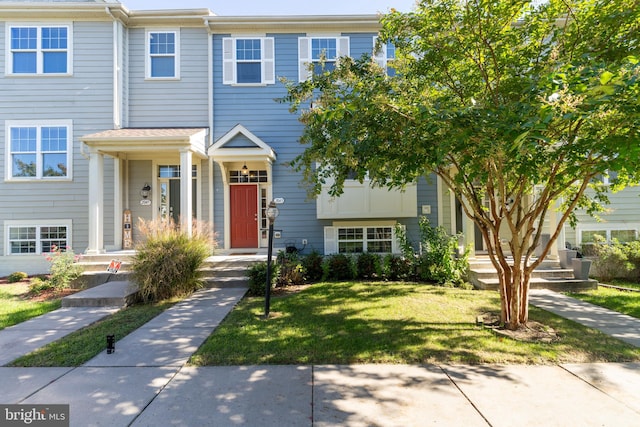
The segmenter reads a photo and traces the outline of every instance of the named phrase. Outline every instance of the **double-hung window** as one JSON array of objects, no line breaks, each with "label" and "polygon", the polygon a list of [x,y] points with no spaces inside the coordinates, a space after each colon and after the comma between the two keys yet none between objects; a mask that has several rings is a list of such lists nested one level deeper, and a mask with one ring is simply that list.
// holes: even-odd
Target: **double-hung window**
[{"label": "double-hung window", "polygon": [[58,248],[65,250],[71,243],[71,221],[67,220],[57,221],[48,221],[38,222],[30,221],[14,220],[5,222],[6,250],[6,255],[28,255],[49,253]]},{"label": "double-hung window", "polygon": [[6,125],[7,144],[6,151],[6,180],[32,180],[37,179],[48,180],[71,179],[72,149],[72,128],[71,121],[49,121],[43,122],[21,121],[8,121]]},{"label": "double-hung window", "polygon": [[391,253],[393,248],[393,231],[392,227],[341,227],[337,229],[338,235],[338,253],[361,253],[365,252],[376,253]]},{"label": "double-hung window", "polygon": [[7,25],[7,40],[9,44],[7,51],[7,74],[22,75],[64,75],[71,74],[71,50],[72,42],[71,38],[72,32],[70,25],[43,26],[39,25]]},{"label": "double-hung window", "polygon": [[180,66],[179,47],[180,43],[178,31],[147,31],[147,50],[146,73],[147,78],[162,79],[180,79]]},{"label": "double-hung window", "polygon": [[377,36],[373,38],[374,54],[374,58],[376,62],[381,68],[385,69],[389,76],[395,76],[395,70],[390,63],[394,60],[396,56],[396,52],[395,45],[390,42],[383,44],[376,50]]},{"label": "double-hung window", "polygon": [[243,84],[252,85],[275,84],[275,61],[274,38],[266,37],[257,37],[245,38],[227,37],[223,39],[223,84]]},{"label": "double-hung window", "polygon": [[[305,81],[310,77],[312,72],[317,74],[325,71],[329,71],[334,69],[338,60],[342,56],[349,56],[349,37],[299,37],[299,81]],[[310,64],[313,64],[313,70],[310,69]]]}]

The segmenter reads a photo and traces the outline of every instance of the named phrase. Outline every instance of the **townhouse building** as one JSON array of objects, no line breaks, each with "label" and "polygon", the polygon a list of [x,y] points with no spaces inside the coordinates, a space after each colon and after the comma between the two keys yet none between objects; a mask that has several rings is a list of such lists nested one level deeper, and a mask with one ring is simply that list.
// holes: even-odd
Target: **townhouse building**
[{"label": "townhouse building", "polygon": [[[369,187],[367,182],[348,181],[343,196],[331,199],[325,192],[316,199],[309,199],[300,177],[288,164],[305,148],[298,142],[303,128],[286,104],[276,101],[287,94],[282,80],[299,81],[309,77],[309,65],[325,55],[328,68],[342,55],[372,54],[379,23],[376,15],[340,16],[282,16],[222,17],[207,9],[133,11],[117,1],[101,0],[40,1],[0,1],[0,103],[0,174],[0,277],[15,271],[42,273],[48,268],[43,255],[55,245],[90,254],[131,249],[140,236],[136,221],[171,217],[189,232],[193,217],[213,224],[220,253],[266,253],[267,239],[266,207],[273,198],[284,199],[276,225],[276,250],[294,246],[303,253],[398,252],[394,231],[396,223],[405,226],[409,235],[416,236],[420,214],[453,232],[464,231],[467,243],[482,251],[482,241],[476,238],[470,221],[463,219],[454,198],[434,176],[427,176],[402,191]],[[625,217],[616,221],[636,237],[638,224]],[[383,64],[393,53],[391,46],[375,58]]]}]

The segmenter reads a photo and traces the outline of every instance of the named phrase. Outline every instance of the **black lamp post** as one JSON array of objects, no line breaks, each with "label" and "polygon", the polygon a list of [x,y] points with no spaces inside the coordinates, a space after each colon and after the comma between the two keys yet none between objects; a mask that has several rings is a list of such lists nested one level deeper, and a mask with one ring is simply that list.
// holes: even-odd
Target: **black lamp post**
[{"label": "black lamp post", "polygon": [[269,318],[270,304],[271,282],[271,265],[272,261],[273,239],[273,233],[274,223],[279,213],[279,211],[274,201],[271,201],[266,211],[266,216],[268,220],[269,224],[268,235],[268,253],[266,279],[265,304],[265,318]]}]

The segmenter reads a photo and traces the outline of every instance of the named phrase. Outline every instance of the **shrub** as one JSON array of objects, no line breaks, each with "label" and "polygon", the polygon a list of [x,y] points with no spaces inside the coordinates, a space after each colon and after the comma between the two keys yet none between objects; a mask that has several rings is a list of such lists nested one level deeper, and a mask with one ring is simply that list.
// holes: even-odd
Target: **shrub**
[{"label": "shrub", "polygon": [[[74,254],[73,250],[69,246],[65,250],[52,244],[50,253],[43,254],[50,265],[48,279],[40,279],[49,283],[42,289],[63,289],[68,287],[72,281],[81,276],[83,272],[83,268],[78,262],[82,256]],[[40,286],[44,286],[42,283]]]},{"label": "shrub", "polygon": [[302,258],[302,264],[306,272],[306,277],[309,282],[316,282],[321,280],[323,276],[323,256],[314,250],[309,254]]},{"label": "shrub", "polygon": [[365,279],[380,278],[382,275],[382,271],[380,257],[379,255],[371,253],[362,253],[358,255],[356,262],[356,270],[357,274],[356,277],[360,279]]},{"label": "shrub", "polygon": [[382,269],[383,277],[387,280],[408,280],[413,279],[413,269],[411,260],[405,258],[394,254],[388,254],[383,258]]},{"label": "shrub", "polygon": [[136,253],[132,261],[132,280],[138,284],[140,297],[143,302],[154,302],[174,297],[187,295],[203,286],[200,269],[206,258],[212,254],[214,246],[213,236],[208,225],[201,222],[195,222],[193,229],[193,236],[189,236],[184,232],[172,221],[163,220],[147,221],[139,219],[139,228],[144,240],[136,245]]},{"label": "shrub", "polygon": [[355,273],[352,258],[344,254],[335,254],[325,258],[323,264],[323,280],[331,281],[332,280],[350,280],[355,277]]},{"label": "shrub", "polygon": [[8,283],[14,283],[19,282],[27,278],[28,277],[27,273],[23,272],[12,272],[7,278]]},{"label": "shrub", "polygon": [[597,236],[596,243],[590,245],[594,259],[593,270],[593,275],[603,282],[606,282],[616,278],[638,280],[640,272],[640,241],[621,243],[614,239],[611,244],[605,243],[604,238]]},{"label": "shrub", "polygon": [[297,253],[290,253],[280,252],[277,257],[279,266],[279,271],[277,275],[275,286],[284,287],[284,286],[301,285],[305,283],[305,269]]},{"label": "shrub", "polygon": [[[247,269],[247,274],[249,285],[248,294],[254,296],[264,295],[266,290],[265,288],[267,279],[267,261],[253,264]],[[272,263],[271,268],[272,268],[271,277],[271,288],[275,285],[279,270],[279,265],[276,263]]]},{"label": "shrub", "polygon": [[54,287],[50,281],[45,278],[39,277],[34,277],[30,279],[29,288],[29,292],[33,294],[39,294],[39,293],[47,290],[54,289]]},{"label": "shrub", "polygon": [[415,260],[415,269],[417,276],[420,280],[442,284],[452,283],[457,285],[463,283],[468,270],[468,250],[463,254],[456,256],[459,236],[450,236],[442,226],[433,227],[425,216],[419,219],[420,237],[420,254],[411,254],[412,246],[408,243],[406,235],[401,227],[397,227],[396,232],[400,241],[400,244],[406,259]]}]

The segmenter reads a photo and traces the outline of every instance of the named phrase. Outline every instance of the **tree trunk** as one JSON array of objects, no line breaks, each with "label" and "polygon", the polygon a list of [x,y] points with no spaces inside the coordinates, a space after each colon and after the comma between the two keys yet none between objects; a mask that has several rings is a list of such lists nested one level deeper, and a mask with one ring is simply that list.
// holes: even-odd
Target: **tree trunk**
[{"label": "tree trunk", "polygon": [[502,274],[498,271],[500,287],[505,290],[503,299],[501,297],[502,313],[502,321],[507,329],[515,330],[525,325],[528,320],[528,304],[530,277],[530,273],[526,271],[520,263],[515,263],[507,274]]}]

